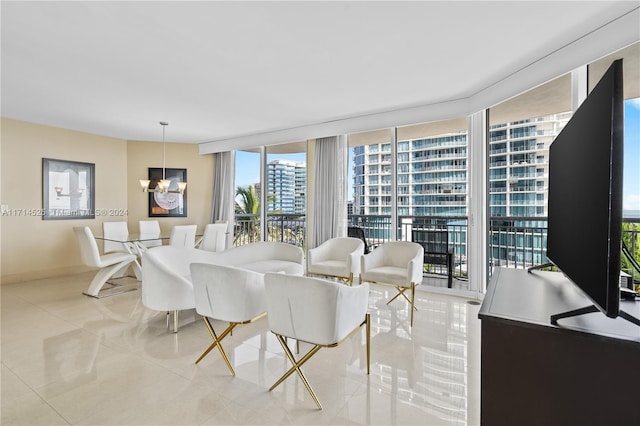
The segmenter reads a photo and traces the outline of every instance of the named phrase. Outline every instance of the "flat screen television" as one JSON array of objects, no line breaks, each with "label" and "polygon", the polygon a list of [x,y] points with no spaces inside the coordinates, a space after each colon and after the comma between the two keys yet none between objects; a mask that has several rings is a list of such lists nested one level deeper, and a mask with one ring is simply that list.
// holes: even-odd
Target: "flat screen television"
[{"label": "flat screen television", "polygon": [[615,60],[550,146],[549,163],[547,259],[559,269],[590,299],[593,305],[573,311],[552,315],[551,320],[554,324],[559,319],[591,312],[600,311],[610,318],[630,316],[620,310],[620,292],[619,281],[621,264],[623,175],[624,142],[623,135],[624,113],[622,59]]}]

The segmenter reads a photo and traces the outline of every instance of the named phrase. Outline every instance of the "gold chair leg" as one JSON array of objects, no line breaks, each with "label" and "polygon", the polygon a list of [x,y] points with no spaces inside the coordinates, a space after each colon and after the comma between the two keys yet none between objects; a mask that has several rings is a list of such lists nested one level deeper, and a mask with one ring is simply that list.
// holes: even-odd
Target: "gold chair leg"
[{"label": "gold chair leg", "polygon": [[413,281],[411,284],[411,302],[410,300],[411,310],[410,325],[412,328],[413,324],[414,314],[414,310],[418,310],[415,307],[415,284]]},{"label": "gold chair leg", "polygon": [[206,316],[203,316],[203,320],[213,339],[213,343],[208,347],[196,361],[195,363],[198,364],[213,348],[217,346],[220,352],[232,375],[235,376],[235,372],[225,352],[220,343],[233,329],[238,323],[230,323],[228,327],[224,330],[222,334],[218,337],[215,332],[209,320]]},{"label": "gold chair leg", "polygon": [[371,373],[370,372],[370,315],[371,314],[367,313],[365,318],[366,332],[366,346],[367,368],[367,374]]},{"label": "gold chair leg", "polygon": [[293,365],[281,378],[272,385],[269,391],[271,391],[280,384],[295,371],[299,376],[319,409],[321,410],[322,406],[306,378],[300,369],[301,366],[316,353],[321,348],[319,345],[315,345],[311,350],[298,361],[296,361],[282,336],[276,334],[277,338],[290,361]]},{"label": "gold chair leg", "polygon": [[394,301],[397,298],[402,295],[404,290],[402,287],[396,286],[395,288],[397,289],[398,293],[386,303],[387,305]]},{"label": "gold chair leg", "polygon": [[[414,305],[412,301],[412,299],[409,299],[404,292],[410,288],[396,286],[397,291],[398,289],[398,294],[397,294],[391,299],[387,302],[387,305],[400,296],[403,296],[406,301],[415,309],[417,310]],[[413,282],[411,287],[412,293],[412,297],[413,299],[414,284]]]},{"label": "gold chair leg", "polygon": [[[411,311],[410,318],[410,325],[412,326],[413,324],[414,310],[418,311],[415,305],[415,283],[411,281],[411,288],[406,287],[394,286],[398,291],[398,293],[386,303],[388,305],[397,298],[401,296],[409,303]],[[404,291],[411,289],[411,298],[407,297]]]}]

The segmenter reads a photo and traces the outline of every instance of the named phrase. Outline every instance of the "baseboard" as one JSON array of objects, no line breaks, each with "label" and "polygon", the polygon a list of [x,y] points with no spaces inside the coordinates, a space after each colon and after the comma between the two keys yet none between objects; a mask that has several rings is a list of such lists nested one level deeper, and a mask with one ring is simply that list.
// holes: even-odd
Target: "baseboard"
[{"label": "baseboard", "polygon": [[59,277],[78,274],[97,270],[94,268],[90,268],[83,265],[79,265],[75,266],[71,266],[60,268],[56,268],[34,271],[30,271],[19,273],[2,275],[0,279],[0,285],[11,284],[42,279]]}]

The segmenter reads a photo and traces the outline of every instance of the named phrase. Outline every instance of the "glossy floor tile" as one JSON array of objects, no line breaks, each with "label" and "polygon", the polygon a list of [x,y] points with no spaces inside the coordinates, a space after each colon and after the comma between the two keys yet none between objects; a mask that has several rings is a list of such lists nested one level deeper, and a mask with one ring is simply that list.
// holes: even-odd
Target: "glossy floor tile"
[{"label": "glossy floor tile", "polygon": [[[215,348],[196,366],[194,362],[212,341],[201,318],[193,311],[181,312],[179,333],[175,334],[166,330],[166,313],[147,310],[141,303],[139,290],[101,299],[81,295],[93,274],[76,275],[1,286],[1,425],[396,425],[479,425],[480,403],[480,322],[477,317],[479,306],[468,303],[468,299],[428,292],[425,285],[416,295],[415,325],[410,328],[408,303],[399,299],[387,305],[396,290],[372,284],[370,293],[371,333],[371,373],[367,375],[363,329],[337,347],[321,349],[302,369],[324,408],[319,411],[296,373],[269,393],[268,389],[290,366],[281,346],[269,330],[266,317],[252,324],[237,327],[222,343],[237,374],[233,377]],[[214,321],[216,332],[221,332],[228,324]],[[311,348],[301,342],[298,357]],[[295,353],[295,341],[288,344]]]}]

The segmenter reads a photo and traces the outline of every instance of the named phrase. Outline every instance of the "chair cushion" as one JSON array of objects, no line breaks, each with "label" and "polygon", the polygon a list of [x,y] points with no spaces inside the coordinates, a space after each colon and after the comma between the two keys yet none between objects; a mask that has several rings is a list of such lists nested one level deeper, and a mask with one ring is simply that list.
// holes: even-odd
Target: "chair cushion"
[{"label": "chair cushion", "polygon": [[383,266],[371,269],[361,275],[361,279],[364,281],[368,281],[391,284],[407,287],[411,286],[409,281],[408,283],[408,273],[406,268],[402,268],[391,266]]},{"label": "chair cushion", "polygon": [[308,266],[308,272],[310,273],[322,275],[334,275],[339,274],[345,277],[349,275],[349,271],[347,269],[347,264],[345,261],[335,260],[325,260]]}]

